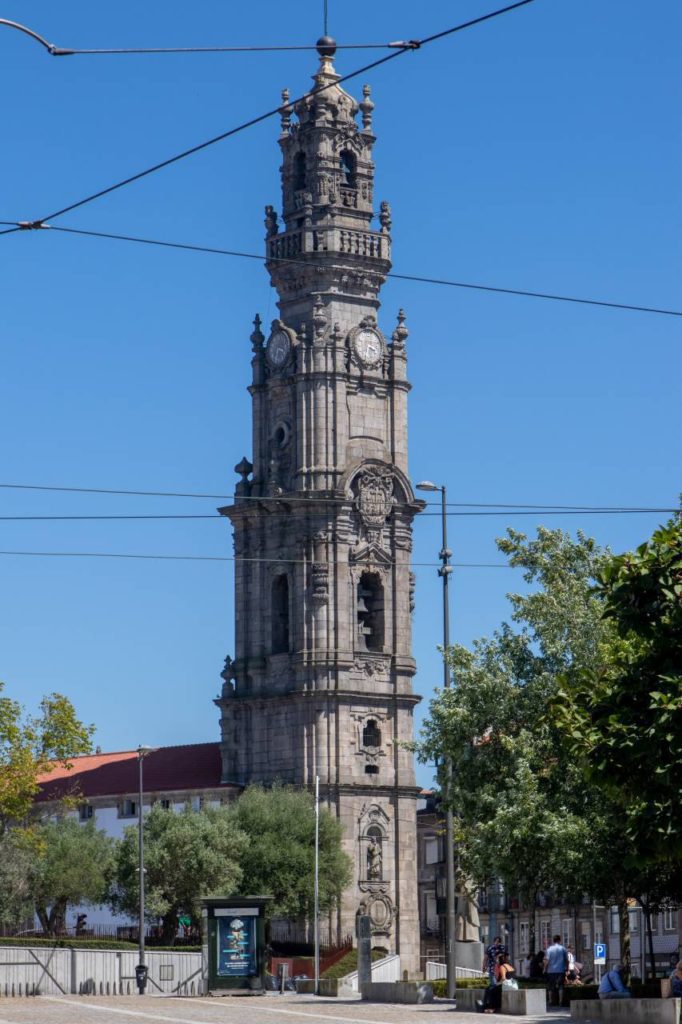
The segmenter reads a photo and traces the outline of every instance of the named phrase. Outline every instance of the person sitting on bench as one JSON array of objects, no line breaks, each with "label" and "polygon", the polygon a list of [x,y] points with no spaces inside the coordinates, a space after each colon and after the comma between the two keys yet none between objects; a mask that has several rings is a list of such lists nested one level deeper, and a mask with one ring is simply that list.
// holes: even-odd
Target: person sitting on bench
[{"label": "person sitting on bench", "polygon": [[600,983],[598,993],[600,999],[612,999],[631,998],[631,992],[624,984],[622,978],[623,969],[622,965],[618,965],[605,974]]}]

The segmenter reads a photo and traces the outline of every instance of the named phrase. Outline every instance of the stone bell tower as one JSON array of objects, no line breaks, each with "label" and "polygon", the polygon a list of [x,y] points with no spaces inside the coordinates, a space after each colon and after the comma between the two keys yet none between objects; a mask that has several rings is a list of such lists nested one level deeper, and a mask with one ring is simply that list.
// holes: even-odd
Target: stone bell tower
[{"label": "stone bell tower", "polygon": [[358,909],[370,915],[376,943],[401,953],[403,969],[419,968],[416,854],[416,787],[411,753],[402,745],[412,738],[414,663],[411,644],[412,575],[410,569],[412,521],[424,504],[415,499],[407,473],[407,428],[406,329],[402,310],[389,340],[377,325],[378,294],[390,268],[391,214],[385,202],[374,227],[372,103],[367,85],[360,105],[340,87],[332,62],[335,44],[326,37],[318,43],[320,62],[312,91],[294,105],[284,91],[281,121],[282,224],[272,206],[266,207],[267,270],[279,296],[279,316],[264,335],[258,316],[251,336],[253,455],[239,462],[235,503],[220,510],[235,526],[236,659],[227,659],[220,706],[224,781],[239,783],[280,781],[311,788],[319,775],[322,797],[343,823],[346,848],[356,866],[335,925],[341,935],[353,932]]}]

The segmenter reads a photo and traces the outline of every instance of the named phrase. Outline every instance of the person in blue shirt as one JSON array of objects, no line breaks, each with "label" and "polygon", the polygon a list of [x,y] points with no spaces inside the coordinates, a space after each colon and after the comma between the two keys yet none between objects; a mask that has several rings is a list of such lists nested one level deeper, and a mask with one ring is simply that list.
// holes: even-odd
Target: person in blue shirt
[{"label": "person in blue shirt", "polygon": [[547,982],[549,1005],[561,1006],[563,1001],[563,993],[566,974],[569,962],[568,951],[561,943],[561,935],[554,935],[552,944],[547,949],[545,953],[544,965]]},{"label": "person in blue shirt", "polygon": [[674,971],[670,974],[671,988],[671,996],[673,997],[682,998],[682,961],[677,963]]},{"label": "person in blue shirt", "polygon": [[631,992],[624,984],[622,979],[623,967],[618,965],[604,975],[600,983],[598,993],[600,999],[612,999],[631,998]]}]

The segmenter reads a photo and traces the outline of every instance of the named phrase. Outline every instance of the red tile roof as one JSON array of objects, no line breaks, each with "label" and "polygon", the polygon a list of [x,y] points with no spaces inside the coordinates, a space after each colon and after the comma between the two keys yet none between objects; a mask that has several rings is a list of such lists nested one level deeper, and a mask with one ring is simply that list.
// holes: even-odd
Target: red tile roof
[{"label": "red tile roof", "polygon": [[[138,786],[137,750],[79,756],[71,759],[71,770],[58,766],[51,772],[39,776],[40,790],[37,801],[48,801],[73,793],[85,797],[114,796],[136,793]],[[221,787],[221,760],[218,742],[162,747],[145,754],[143,776],[145,793],[213,789]]]}]

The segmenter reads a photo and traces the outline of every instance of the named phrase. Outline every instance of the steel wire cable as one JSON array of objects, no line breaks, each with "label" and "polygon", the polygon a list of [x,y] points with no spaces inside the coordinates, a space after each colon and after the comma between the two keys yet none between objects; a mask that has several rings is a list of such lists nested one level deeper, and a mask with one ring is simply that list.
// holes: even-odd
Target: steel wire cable
[{"label": "steel wire cable", "polygon": [[[300,502],[334,504],[338,503],[347,504],[349,499],[339,497],[294,495],[278,496],[237,495],[233,493],[210,493],[99,488],[50,485],[20,484],[0,481],[0,489],[115,495],[119,496],[181,498],[216,500],[229,500],[269,502],[285,501],[289,503]],[[572,505],[490,502],[457,502],[447,501],[447,508],[466,508],[533,511],[620,512],[680,512],[679,508],[672,508],[649,505],[635,506]],[[442,508],[441,502],[426,502],[424,506]]]},{"label": "steel wire cable", "polygon": [[[678,317],[682,317],[682,310],[678,310],[551,293],[430,277],[391,271],[385,276],[390,279],[492,293],[606,308],[626,311]],[[314,265],[316,260],[306,260],[287,257],[274,257],[239,251],[134,236],[44,224],[41,229],[81,236],[128,242],[173,249],[254,260],[267,263],[280,263],[304,266]],[[32,229],[33,225],[21,224],[14,229],[26,226]]]},{"label": "steel wire cable", "polygon": [[[27,227],[40,227],[44,222],[52,220],[85,205],[182,160],[279,114],[282,109],[282,103],[266,112],[194,146],[180,152],[156,164],[40,218],[25,222]],[[389,54],[344,75],[325,85],[317,86],[298,98],[287,101],[287,106],[294,106],[307,97],[314,96],[340,84],[351,80],[390,61],[443,38],[485,22],[536,1],[534,0],[517,0],[517,2],[441,31],[423,39],[409,42]]]}]

